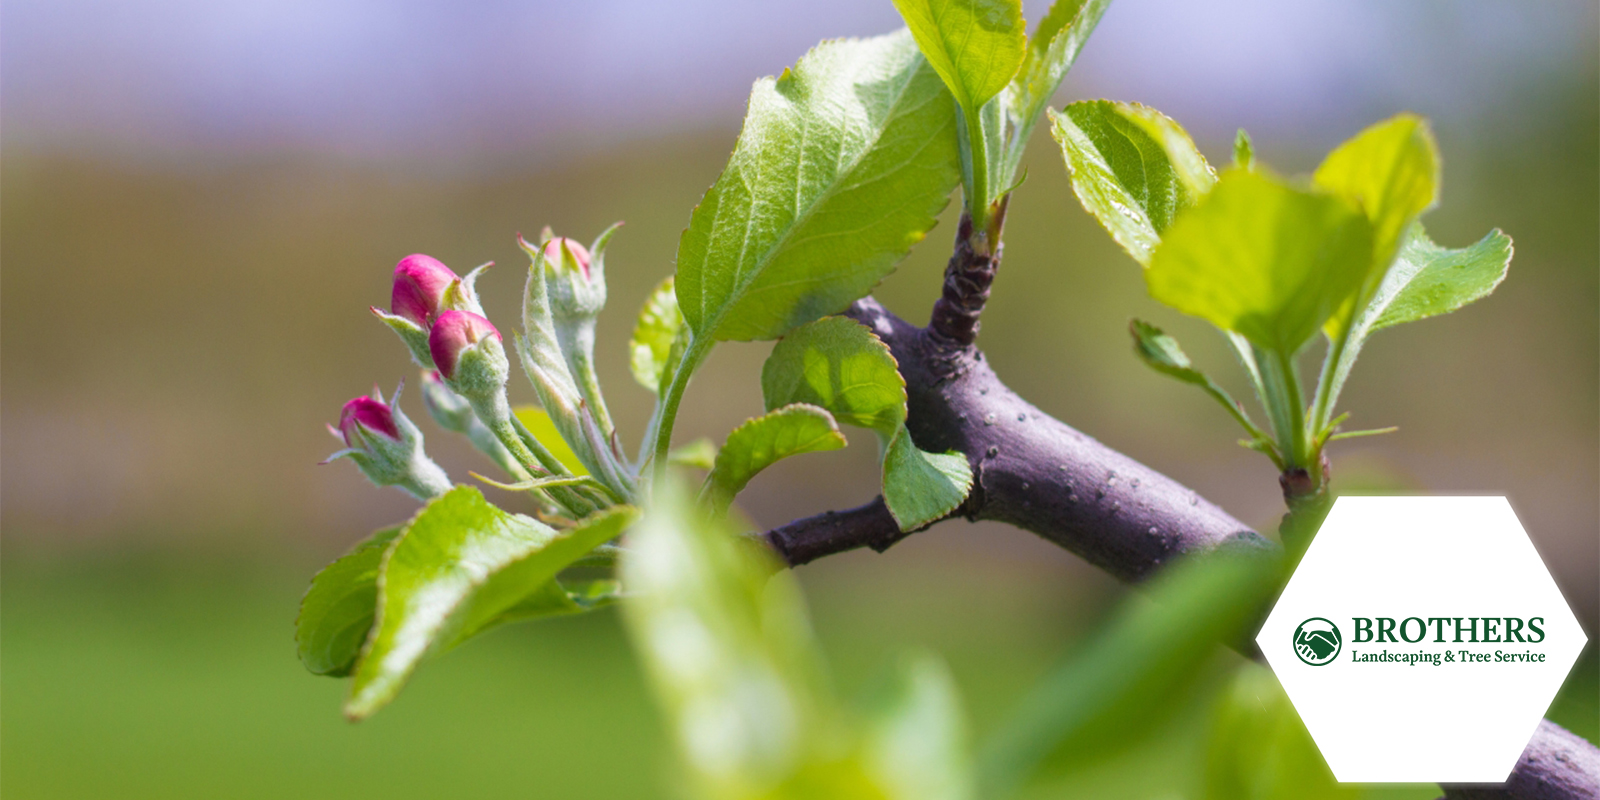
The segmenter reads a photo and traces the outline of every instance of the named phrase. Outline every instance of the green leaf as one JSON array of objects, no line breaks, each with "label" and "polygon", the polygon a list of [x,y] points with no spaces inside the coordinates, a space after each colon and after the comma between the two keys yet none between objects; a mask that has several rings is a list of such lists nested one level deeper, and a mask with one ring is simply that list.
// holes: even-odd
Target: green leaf
[{"label": "green leaf", "polygon": [[999,178],[1002,183],[1009,183],[1014,175],[1033,128],[1109,5],[1111,0],[1056,0],[1033,33],[1021,66],[1010,84],[1006,96],[1007,113],[1012,130],[1005,157],[1005,166]]},{"label": "green leaf", "polygon": [[1491,293],[1505,277],[1513,253],[1512,240],[1497,228],[1469,247],[1457,249],[1442,248],[1431,241],[1420,223],[1414,223],[1408,231],[1404,245],[1394,263],[1351,328],[1343,348],[1338,349],[1335,362],[1325,365],[1323,380],[1327,385],[1318,388],[1325,398],[1320,407],[1325,416],[1331,416],[1343,387],[1368,338],[1379,329],[1451,312]]},{"label": "green leaf", "polygon": [[956,114],[940,78],[918,52],[909,32],[867,39],[823,42],[777,79],[762,78],[753,89],[743,130],[728,166],[694,212],[679,244],[676,292],[679,305],[696,339],[747,340],[774,338],[800,324],[837,312],[872,289],[931,227],[959,179],[959,156],[955,134]]},{"label": "green leaf", "polygon": [[456,645],[470,636],[478,635],[499,625],[582,613],[611,605],[620,598],[620,582],[606,579],[581,582],[570,586],[552,578],[514,605],[468,634],[457,638]]},{"label": "green leaf", "polygon": [[1230,169],[1195,207],[1179,216],[1165,232],[1145,274],[1151,297],[1181,311],[1206,319],[1224,330],[1240,333],[1260,349],[1293,355],[1362,284],[1372,255],[1372,230],[1365,217],[1339,197],[1297,189],[1261,172]]},{"label": "green leaf", "polygon": [[314,674],[342,677],[348,675],[359,655],[373,622],[377,598],[377,580],[380,564],[389,544],[400,534],[405,526],[394,526],[376,532],[316,574],[301,603],[296,635],[299,657],[306,668]]},{"label": "green leaf", "polygon": [[1433,243],[1419,225],[1414,225],[1398,259],[1381,284],[1373,304],[1382,303],[1381,311],[1372,323],[1371,331],[1449,313],[1490,294],[1505,278],[1513,253],[1512,239],[1497,229],[1469,247],[1458,249],[1443,248]]},{"label": "green leaf", "polygon": [[1264,553],[1224,550],[1187,559],[1166,569],[1147,585],[1146,596],[1132,596],[1105,628],[1038,685],[994,735],[982,755],[981,767],[986,796],[999,796],[1041,774],[1055,773],[1070,765],[1095,758],[1149,730],[1175,710],[1221,642],[1243,641],[1261,606],[1274,592],[1282,566]]},{"label": "green leaf", "polygon": [[1129,325],[1134,340],[1136,353],[1147,365],[1159,372],[1189,384],[1199,386],[1220,403],[1253,437],[1264,438],[1263,434],[1249,418],[1242,406],[1204,373],[1193,367],[1191,361],[1176,340],[1155,326],[1134,318]]},{"label": "green leaf", "polygon": [[1240,666],[1236,678],[1217,706],[1206,750],[1203,797],[1207,800],[1333,800],[1366,797],[1365,786],[1338,784],[1284,692],[1269,669],[1252,663]]},{"label": "green leaf", "polygon": [[1213,187],[1217,178],[1184,130],[1171,119],[1143,105],[1098,100],[1072,103],[1061,112],[1051,111],[1053,130],[1072,178],[1074,191],[1086,210],[1096,217],[1118,243],[1141,264],[1148,266],[1161,237],[1181,212],[1197,203]]},{"label": "green leaf", "polygon": [[762,383],[766,407],[772,409],[793,403],[804,403],[827,409],[839,422],[875,430],[884,441],[883,486],[886,505],[904,530],[911,530],[939,519],[962,502],[971,486],[971,468],[961,453],[931,454],[915,448],[904,425],[907,413],[904,381],[888,348],[871,331],[848,317],[829,317],[793,330],[776,345],[763,368]]},{"label": "green leaf", "polygon": [[1329,320],[1326,331],[1330,339],[1339,339],[1360,310],[1357,305],[1365,300],[1389,268],[1407,228],[1437,201],[1439,164],[1437,147],[1425,120],[1410,114],[1402,114],[1369,127],[1331,152],[1313,174],[1314,184],[1349,200],[1367,216],[1373,228],[1372,255],[1362,293],[1352,296]]},{"label": "green leaf", "polygon": [[903,531],[915,530],[938,520],[960,505],[970,490],[973,478],[971,469],[965,456],[958,452],[934,453],[922,451],[913,444],[909,433],[902,424],[893,436],[888,439],[883,462],[883,492],[886,505]]},{"label": "green leaf", "polygon": [[825,408],[840,422],[877,431],[887,437],[894,435],[906,418],[905,383],[887,346],[866,327],[847,317],[827,317],[792,330],[773,349],[762,369],[762,385],[765,405],[768,411],[797,402]]},{"label": "green leaf", "polygon": [[681,358],[682,342],[678,335],[685,325],[684,319],[678,308],[673,276],[668,276],[651,292],[641,309],[630,342],[630,369],[635,380],[654,393],[659,393],[669,380],[677,358]]},{"label": "green leaf", "polygon": [[887,682],[876,690],[866,708],[865,760],[881,784],[889,788],[888,796],[910,800],[960,800],[973,797],[974,787],[968,736],[956,686],[945,664],[933,655],[922,654],[899,659]]},{"label": "green leaf", "polygon": [[475,487],[458,487],[428,503],[390,547],[382,563],[378,584],[377,621],[354,671],[354,680],[344,713],[352,719],[364,719],[391,700],[427,652],[450,647],[486,627],[551,580],[562,569],[618,534],[635,517],[634,509],[622,505],[592,515],[573,528],[561,532],[529,517],[507,513],[489,504]]},{"label": "green leaf", "polygon": [[894,0],[923,54],[942,79],[962,108],[975,112],[1009,84],[1023,60],[1028,47],[1020,1],[1016,0]]},{"label": "green leaf", "polygon": [[591,474],[559,431],[551,417],[544,409],[530,405],[514,407],[513,412],[517,418],[533,435],[542,444],[575,476],[587,476]]},{"label": "green leaf", "polygon": [[1417,217],[1437,203],[1439,162],[1437,147],[1426,120],[1411,114],[1402,114],[1369,127],[1331,152],[1313,174],[1313,181],[1317,186],[1341,195],[1356,205],[1372,222],[1375,270],[1386,268],[1400,243],[1401,236]]},{"label": "green leaf", "polygon": [[703,500],[718,514],[724,513],[734,498],[756,474],[782,459],[804,453],[841,449],[847,444],[832,415],[815,406],[797,403],[778,408],[761,417],[750,419],[732,431],[717,456],[702,493]]}]

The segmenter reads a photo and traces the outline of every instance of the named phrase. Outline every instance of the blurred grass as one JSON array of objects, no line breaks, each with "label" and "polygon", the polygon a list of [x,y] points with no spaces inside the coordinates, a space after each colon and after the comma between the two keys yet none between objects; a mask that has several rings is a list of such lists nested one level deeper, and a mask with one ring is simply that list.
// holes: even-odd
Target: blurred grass
[{"label": "blurred grass", "polygon": [[[118,551],[65,560],[8,544],[0,593],[0,692],[6,699],[0,726],[0,795],[17,800],[84,798],[595,797],[671,797],[669,746],[613,612],[508,627],[425,665],[394,705],[359,726],[346,723],[337,710],[347,683],[308,675],[294,659],[291,621],[304,579],[300,566],[266,559],[201,559],[168,550]],[[1056,563],[1033,569],[977,559],[961,570],[949,556],[964,546],[952,537],[934,534],[897,555],[844,557],[828,568],[803,570],[816,624],[844,693],[862,692],[894,654],[910,647],[931,649],[949,660],[977,732],[989,731],[1094,623],[1106,604],[1092,571],[1073,584],[1057,580],[1076,571]],[[1214,691],[1238,656],[1220,652],[1213,675],[1163,726],[1037,789],[1029,797],[1146,798],[1196,796]],[[1550,715],[1584,736],[1596,736],[1596,662],[1592,648]],[[1374,796],[1431,799],[1427,789],[1410,787]]]}]

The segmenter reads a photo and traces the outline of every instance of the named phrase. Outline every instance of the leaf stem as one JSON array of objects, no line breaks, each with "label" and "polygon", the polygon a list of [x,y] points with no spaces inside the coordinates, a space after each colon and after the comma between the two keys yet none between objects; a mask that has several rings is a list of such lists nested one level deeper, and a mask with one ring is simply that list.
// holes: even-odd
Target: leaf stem
[{"label": "leaf stem", "polygon": [[1262,402],[1268,413],[1280,453],[1284,457],[1286,469],[1313,468],[1312,457],[1305,418],[1306,412],[1297,369],[1292,355],[1277,349],[1265,351],[1258,349],[1253,353],[1261,371],[1263,393]]},{"label": "leaf stem", "polygon": [[[981,235],[988,233],[989,211],[989,199],[987,150],[981,117],[981,109],[962,108],[965,133],[965,147],[968,163],[970,180],[965,188],[967,210],[973,222],[973,230]],[[990,241],[988,247],[994,246]]]},{"label": "leaf stem", "polygon": [[1343,356],[1354,328],[1350,324],[1336,341],[1330,341],[1319,376],[1314,398],[1310,424],[1318,436],[1324,435],[1328,426],[1334,400],[1332,394],[1332,387],[1334,383],[1334,375]]},{"label": "leaf stem", "polygon": [[652,426],[654,439],[651,449],[653,461],[651,472],[654,477],[658,478],[664,475],[667,468],[672,434],[681,400],[693,373],[708,354],[714,341],[691,334],[689,343],[658,408],[657,418]]}]

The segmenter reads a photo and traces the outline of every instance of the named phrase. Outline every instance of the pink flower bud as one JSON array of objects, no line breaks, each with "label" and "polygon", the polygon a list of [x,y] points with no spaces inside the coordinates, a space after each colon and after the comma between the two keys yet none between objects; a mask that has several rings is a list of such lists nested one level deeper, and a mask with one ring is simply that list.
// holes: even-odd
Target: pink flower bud
[{"label": "pink flower bud", "polygon": [[399,261],[395,267],[391,303],[391,313],[405,318],[426,329],[440,312],[445,292],[452,284],[460,279],[455,272],[438,260],[423,254],[413,254]]},{"label": "pink flower bud", "polygon": [[[591,255],[585,246],[574,240],[564,237],[554,237],[544,244],[543,254],[547,262],[560,268],[569,268],[569,258],[574,262],[586,281],[590,279],[590,271]],[[563,254],[563,244],[567,252]]]},{"label": "pink flower bud", "polygon": [[341,411],[339,429],[347,446],[354,448],[362,448],[361,437],[364,432],[377,432],[397,441],[402,438],[392,410],[380,397],[361,396],[348,401]]},{"label": "pink flower bud", "polygon": [[436,368],[447,380],[453,377],[458,359],[462,351],[491,336],[498,341],[502,337],[488,319],[470,312],[452,310],[443,312],[434,322],[429,335],[429,349]]}]

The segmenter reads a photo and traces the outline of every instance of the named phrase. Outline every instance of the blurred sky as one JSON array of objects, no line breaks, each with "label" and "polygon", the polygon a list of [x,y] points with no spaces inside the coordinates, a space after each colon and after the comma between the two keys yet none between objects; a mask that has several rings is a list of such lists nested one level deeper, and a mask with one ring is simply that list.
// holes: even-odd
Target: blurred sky
[{"label": "blurred sky", "polygon": [[[683,128],[719,127],[739,112],[753,77],[777,72],[821,38],[882,33],[900,24],[889,0],[733,0],[544,2],[387,0],[8,0],[0,14],[0,84],[7,141],[45,148],[91,148],[188,159],[207,152],[267,149],[334,153],[363,159],[420,154],[439,163],[481,163],[508,152],[538,151],[544,158],[576,145],[595,147]],[[1584,0],[1323,0],[1296,2],[1252,0],[1117,0],[1073,72],[1074,93],[1149,102],[1208,136],[1243,125],[1261,134],[1303,137],[1318,150],[1377,113],[1404,105],[1449,125],[1517,111],[1483,106],[1485,98],[1521,97],[1533,109],[1538,91],[1594,57],[1595,4]],[[1047,2],[1026,3],[1031,20],[1042,14]]]}]

